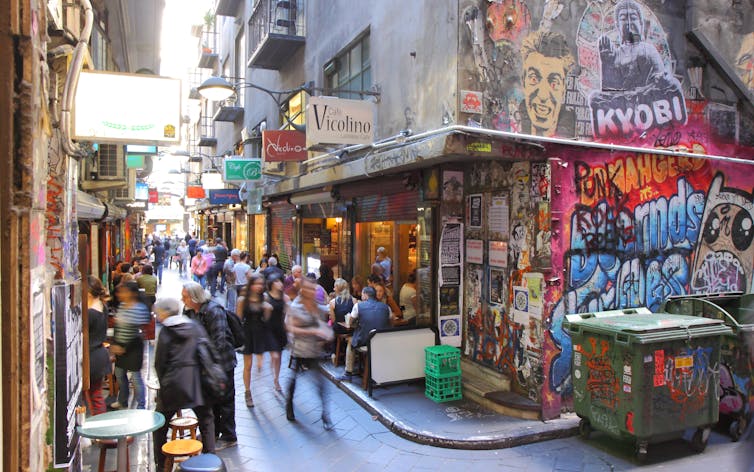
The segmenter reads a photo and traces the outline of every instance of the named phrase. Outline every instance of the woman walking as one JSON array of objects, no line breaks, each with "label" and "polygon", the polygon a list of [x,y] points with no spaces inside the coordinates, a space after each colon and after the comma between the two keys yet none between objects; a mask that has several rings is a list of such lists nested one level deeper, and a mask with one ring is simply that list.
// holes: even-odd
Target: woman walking
[{"label": "woman walking", "polygon": [[244,360],[243,378],[245,389],[245,398],[246,406],[250,408],[254,406],[251,389],[251,377],[253,357],[256,357],[257,367],[261,370],[263,353],[267,351],[270,343],[271,333],[267,325],[272,310],[272,306],[264,301],[264,293],[265,289],[264,278],[258,274],[250,274],[244,297],[239,298],[236,312],[241,314],[245,335],[246,342],[243,350]]},{"label": "woman walking", "polygon": [[141,330],[142,326],[150,322],[150,314],[145,304],[140,300],[139,287],[135,281],[128,281],[120,284],[116,290],[116,294],[119,304],[115,318],[114,341],[111,347],[111,352],[116,355],[115,368],[115,373],[119,386],[117,401],[111,404],[112,409],[128,408],[129,392],[128,372],[130,372],[134,385],[134,394],[137,409],[145,409],[145,393],[141,370],[143,362],[144,345]]},{"label": "woman walking", "polygon": [[301,278],[299,294],[291,305],[286,320],[286,327],[292,338],[292,353],[293,359],[291,368],[295,371],[288,387],[288,394],[286,400],[286,416],[289,421],[295,421],[293,402],[297,376],[306,369],[314,377],[320,397],[322,408],[322,422],[325,430],[331,430],[333,426],[329,416],[324,380],[316,365],[317,360],[322,357],[325,343],[333,340],[333,331],[322,319],[327,313],[328,309],[327,305],[321,305],[316,302],[315,295],[317,286],[316,281],[306,278]]},{"label": "woman walking", "polygon": [[108,316],[105,307],[106,301],[109,297],[101,281],[90,274],[87,279],[88,291],[87,295],[89,339],[89,364],[90,386],[87,392],[90,408],[90,415],[97,415],[106,412],[106,407],[102,392],[103,378],[112,371],[108,352],[104,344],[107,337]]},{"label": "woman walking", "polygon": [[203,256],[204,247],[196,247],[196,253],[191,262],[191,271],[194,281],[198,282],[204,289],[206,286],[205,274],[208,268],[207,264],[207,260]]},{"label": "woman walking", "polygon": [[285,328],[285,319],[290,301],[289,297],[283,293],[283,280],[281,276],[273,275],[266,283],[267,291],[265,294],[265,300],[272,308],[267,324],[271,335],[269,348],[273,378],[273,384],[275,391],[280,392],[282,391],[279,381],[279,377],[281,365],[281,355],[282,351],[287,344],[287,334]]}]

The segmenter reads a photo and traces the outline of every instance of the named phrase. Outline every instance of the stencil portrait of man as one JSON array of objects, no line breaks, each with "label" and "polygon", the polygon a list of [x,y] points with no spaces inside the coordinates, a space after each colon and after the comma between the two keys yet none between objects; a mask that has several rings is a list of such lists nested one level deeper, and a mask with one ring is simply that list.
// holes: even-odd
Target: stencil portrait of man
[{"label": "stencil portrait of man", "polygon": [[565,37],[561,34],[545,31],[536,31],[528,35],[522,42],[521,51],[523,68],[522,79],[524,98],[520,103],[519,110],[522,132],[542,136],[575,136],[575,112],[564,107],[566,92],[566,77],[575,61],[567,45]]}]

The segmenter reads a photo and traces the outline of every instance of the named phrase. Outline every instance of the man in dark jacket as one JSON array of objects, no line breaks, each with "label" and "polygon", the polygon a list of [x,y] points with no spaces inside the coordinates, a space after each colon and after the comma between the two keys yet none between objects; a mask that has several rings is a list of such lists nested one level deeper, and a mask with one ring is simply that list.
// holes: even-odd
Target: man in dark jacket
[{"label": "man in dark jacket", "polygon": [[202,326],[181,314],[179,300],[167,298],[156,302],[153,309],[163,327],[158,338],[154,364],[160,387],[156,397],[156,410],[166,417],[165,425],[153,433],[154,454],[158,472],[164,470],[165,457],[162,453],[162,447],[165,443],[170,419],[179,411],[185,408],[192,408],[197,417],[201,434],[204,452],[215,453],[215,433],[214,416],[210,402],[202,390],[200,367],[197,358],[197,344],[200,338],[206,338],[207,334]]},{"label": "man in dark jacket", "polygon": [[223,294],[224,290],[224,280],[223,267],[228,256],[228,250],[223,244],[222,238],[216,238],[216,245],[213,250],[214,256],[214,262],[208,270],[208,287],[212,296],[214,297],[217,290],[217,277],[221,275],[221,279],[219,291]]},{"label": "man in dark jacket", "polygon": [[378,330],[390,328],[390,308],[384,303],[376,300],[376,292],[374,288],[368,286],[362,289],[362,301],[355,305],[350,314],[346,314],[346,322],[349,326],[355,322],[352,320],[358,320],[358,325],[354,331],[351,342],[347,347],[345,373],[337,379],[340,380],[351,380],[354,361],[353,349],[367,345],[369,334],[374,329]]},{"label": "man in dark jacket", "polygon": [[225,397],[214,399],[213,409],[215,418],[215,433],[221,437],[215,449],[219,450],[237,444],[235,417],[235,397],[234,372],[237,361],[232,339],[232,334],[229,328],[224,308],[212,300],[208,293],[197,282],[188,282],[183,285],[182,298],[186,315],[203,326],[207,333],[212,347],[217,354],[216,358],[228,377],[227,393]]},{"label": "man in dark jacket", "polygon": [[196,254],[196,249],[198,241],[194,236],[192,232],[189,240],[187,242],[189,250],[190,257],[193,258]]},{"label": "man in dark jacket", "polygon": [[163,243],[157,238],[154,243],[153,251],[154,259],[153,265],[154,271],[158,279],[158,283],[161,284],[163,271],[163,264],[166,252]]}]

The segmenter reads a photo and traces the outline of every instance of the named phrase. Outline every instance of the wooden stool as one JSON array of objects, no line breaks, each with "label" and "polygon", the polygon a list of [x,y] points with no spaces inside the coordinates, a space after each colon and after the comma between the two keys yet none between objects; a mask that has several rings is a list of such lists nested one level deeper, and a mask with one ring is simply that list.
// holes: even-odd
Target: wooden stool
[{"label": "wooden stool", "polygon": [[163,445],[162,452],[165,456],[165,472],[172,472],[174,463],[182,461],[184,456],[188,457],[195,456],[201,453],[203,446],[202,442],[194,439],[177,439],[179,440],[170,441]]},{"label": "wooden stool", "polygon": [[[106,460],[107,450],[112,449],[117,449],[117,440],[98,439],[92,442],[100,447],[100,451],[98,467],[98,472],[103,472],[106,470],[104,469]],[[126,440],[127,458],[127,465],[130,469],[128,447],[134,442],[134,437],[128,436]]]},{"label": "wooden stool", "polygon": [[196,439],[197,435],[198,421],[195,417],[183,417],[178,414],[169,421],[169,428],[172,432],[171,435],[171,439],[175,441],[178,437],[183,438],[184,434],[188,432],[190,435],[191,439]]},{"label": "wooden stool", "polygon": [[179,465],[177,471],[180,472],[226,472],[226,468],[224,462],[217,455],[206,453],[188,459]]},{"label": "wooden stool", "polygon": [[344,334],[337,334],[336,339],[335,356],[332,364],[336,367],[339,365],[341,357],[345,363],[346,349],[352,335],[343,333]]}]

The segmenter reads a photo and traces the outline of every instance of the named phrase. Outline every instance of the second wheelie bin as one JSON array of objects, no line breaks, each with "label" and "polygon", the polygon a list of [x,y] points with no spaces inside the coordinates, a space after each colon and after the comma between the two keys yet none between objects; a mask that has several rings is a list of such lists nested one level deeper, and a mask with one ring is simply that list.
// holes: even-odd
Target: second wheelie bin
[{"label": "second wheelie bin", "polygon": [[682,436],[686,429],[697,428],[691,440],[691,448],[699,453],[705,449],[711,428],[718,420],[718,383],[721,339],[732,331],[722,321],[697,317],[652,313],[646,308],[568,315],[564,325],[572,337],[573,347],[572,370],[575,412],[581,419],[579,426],[581,436],[588,438],[593,428],[616,438],[634,440],[637,460],[644,461],[650,444]]},{"label": "second wheelie bin", "polygon": [[682,295],[669,297],[661,307],[661,311],[668,313],[702,317],[721,320],[732,329],[732,334],[724,338],[721,346],[720,389],[720,400],[719,409],[721,427],[726,428],[733,441],[738,441],[743,435],[751,421],[754,410],[754,338],[754,294],[744,294],[740,292],[728,292],[724,293],[697,295]]}]

